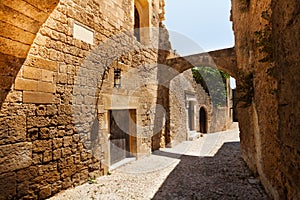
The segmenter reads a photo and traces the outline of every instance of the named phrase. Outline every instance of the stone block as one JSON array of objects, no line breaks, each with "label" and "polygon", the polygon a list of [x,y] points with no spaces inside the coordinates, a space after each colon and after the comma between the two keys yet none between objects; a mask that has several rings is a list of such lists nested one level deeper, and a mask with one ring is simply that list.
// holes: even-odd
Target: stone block
[{"label": "stone block", "polygon": [[55,105],[47,105],[46,111],[46,115],[56,115],[58,111],[57,108],[57,106]]},{"label": "stone block", "polygon": [[51,195],[51,187],[49,184],[48,186],[42,187],[40,190],[39,195],[39,199],[45,199]]},{"label": "stone block", "polygon": [[0,119],[0,145],[14,142],[25,141],[26,139],[26,117],[24,116],[12,116],[10,117],[4,117]]},{"label": "stone block", "polygon": [[32,127],[45,127],[50,125],[50,121],[47,117],[41,116],[31,116],[27,118],[27,126],[31,128]]},{"label": "stone block", "polygon": [[32,147],[33,147],[32,151],[35,152],[43,152],[47,150],[51,150],[52,148],[52,142],[49,140],[50,141],[46,140],[36,140],[38,141],[34,141]]},{"label": "stone block", "polygon": [[59,112],[59,114],[70,115],[72,114],[72,106],[70,105],[60,105],[58,110]]},{"label": "stone block", "polygon": [[26,103],[34,103],[45,104],[49,104],[54,102],[54,94],[51,93],[37,92],[24,91],[23,94],[23,102]]},{"label": "stone block", "polygon": [[42,153],[33,153],[32,158],[32,163],[35,165],[43,163],[42,162]]},{"label": "stone block", "polygon": [[53,82],[54,73],[52,71],[46,70],[42,70],[41,78],[43,78],[41,80],[45,82]]},{"label": "stone block", "polygon": [[53,160],[57,160],[61,158],[61,149],[57,149],[53,151]]},{"label": "stone block", "polygon": [[52,150],[46,150],[43,154],[43,163],[46,163],[51,161],[52,159]]},{"label": "stone block", "polygon": [[38,90],[39,92],[50,93],[55,93],[56,89],[56,85],[52,83],[46,82],[38,82]]},{"label": "stone block", "polygon": [[117,109],[136,109],[140,98],[136,97],[120,95],[104,95],[104,102],[105,108],[106,110]]},{"label": "stone block", "polygon": [[42,76],[42,70],[37,68],[25,66],[23,68],[23,77],[27,79],[40,80],[41,80]]},{"label": "stone block", "polygon": [[62,185],[62,189],[66,189],[71,187],[72,186],[72,182],[70,177],[66,177],[68,178],[63,179]]},{"label": "stone block", "polygon": [[17,181],[19,182],[28,181],[32,179],[38,175],[37,171],[37,167],[33,166],[30,166],[30,167],[17,171]]},{"label": "stone block", "polygon": [[13,198],[16,194],[16,174],[14,172],[10,172],[10,173],[1,174],[0,177],[0,198],[1,200],[8,199],[15,199]]},{"label": "stone block", "polygon": [[67,157],[71,155],[72,153],[72,151],[70,147],[65,147],[67,148],[63,148],[62,151],[62,157],[66,158]]},{"label": "stone block", "polygon": [[29,79],[25,79],[17,78],[15,82],[14,89],[15,87],[15,90],[33,91],[37,91],[38,89],[38,82],[34,80]]},{"label": "stone block", "polygon": [[51,185],[52,193],[55,194],[62,190],[62,184],[61,186],[62,182],[63,181],[58,181],[56,182]]},{"label": "stone block", "polygon": [[24,200],[25,199],[27,198],[23,196],[25,196],[29,194],[30,192],[31,194],[30,187],[30,182],[28,181],[23,181],[25,182],[18,183],[17,186],[17,198],[20,199],[23,197]]},{"label": "stone block", "polygon": [[55,130],[53,129],[45,128],[41,128],[40,131],[40,136],[39,134],[40,139],[50,139],[54,137],[55,135]]},{"label": "stone block", "polygon": [[17,91],[11,90],[6,97],[6,101],[9,102],[17,103],[22,102],[22,91]]},{"label": "stone block", "polygon": [[39,108],[36,109],[36,114],[39,116],[45,116],[46,114],[46,106],[45,105],[41,105],[37,107]]},{"label": "stone block", "polygon": [[72,142],[72,136],[65,136],[63,140],[64,145],[63,143],[64,147],[66,147],[71,146]]},{"label": "stone block", "polygon": [[67,74],[60,74],[62,73],[58,74],[58,83],[63,83],[63,84],[67,83],[68,79]]},{"label": "stone block", "polygon": [[12,144],[8,145],[0,146],[0,172],[2,172],[2,173],[24,168],[30,166],[32,162],[32,143],[30,142],[21,142],[23,143]]},{"label": "stone block", "polygon": [[29,139],[31,141],[38,139],[39,135],[39,131],[38,128],[32,128],[28,130],[27,133],[27,137],[26,135],[27,139]]},{"label": "stone block", "polygon": [[63,74],[67,74],[67,70],[68,66],[64,64],[60,64],[59,67],[59,72]]},{"label": "stone block", "polygon": [[74,136],[73,134],[73,139],[74,143],[78,143],[80,139],[80,135],[79,134],[75,134]]},{"label": "stone block", "polygon": [[74,156],[74,164],[80,164],[81,160],[80,154],[78,153],[77,152]]},{"label": "stone block", "polygon": [[63,143],[63,138],[54,138],[53,141],[53,148],[57,149],[58,148],[62,147]]},{"label": "stone block", "polygon": [[27,61],[26,59],[25,64],[29,66],[38,68],[47,70],[52,71],[57,71],[58,66],[56,62],[48,60],[43,59],[38,57],[28,56]]}]

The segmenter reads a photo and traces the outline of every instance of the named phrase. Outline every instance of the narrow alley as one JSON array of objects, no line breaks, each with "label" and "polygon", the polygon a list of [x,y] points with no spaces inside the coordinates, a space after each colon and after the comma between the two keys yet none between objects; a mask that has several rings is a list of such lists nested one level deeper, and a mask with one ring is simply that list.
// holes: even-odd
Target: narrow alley
[{"label": "narrow alley", "polygon": [[85,184],[72,189],[66,190],[51,198],[51,200],[74,199],[177,199],[268,199],[266,194],[258,179],[254,178],[244,162],[240,157],[239,142],[239,132],[236,123],[230,130],[211,134],[207,134],[193,141],[184,142],[178,145],[174,148],[169,148],[154,152],[151,156],[133,162],[111,171],[111,175],[104,176]]}]

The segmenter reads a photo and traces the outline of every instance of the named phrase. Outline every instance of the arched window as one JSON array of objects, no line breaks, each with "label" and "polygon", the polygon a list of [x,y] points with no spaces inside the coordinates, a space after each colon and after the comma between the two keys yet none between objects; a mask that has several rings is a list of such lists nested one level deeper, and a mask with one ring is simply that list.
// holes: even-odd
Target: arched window
[{"label": "arched window", "polygon": [[143,44],[148,44],[150,40],[150,11],[149,0],[135,0],[134,3],[134,8],[133,12],[134,22],[133,20],[134,26],[134,35],[138,41],[142,43]]},{"label": "arched window", "polygon": [[136,37],[137,41],[141,42],[140,41],[140,15],[135,5],[134,8],[134,36]]}]

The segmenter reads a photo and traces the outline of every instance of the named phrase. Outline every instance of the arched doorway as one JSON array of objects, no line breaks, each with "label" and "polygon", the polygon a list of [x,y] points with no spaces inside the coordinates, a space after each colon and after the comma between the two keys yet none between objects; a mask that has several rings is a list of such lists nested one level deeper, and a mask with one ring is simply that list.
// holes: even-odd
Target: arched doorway
[{"label": "arched doorway", "polygon": [[137,41],[141,42],[140,41],[140,16],[138,11],[135,5],[134,7],[134,36],[136,37]]},{"label": "arched doorway", "polygon": [[207,113],[205,109],[203,108],[205,107],[201,107],[199,113],[199,117],[200,123],[199,121],[200,127],[200,132],[203,133],[207,133]]}]

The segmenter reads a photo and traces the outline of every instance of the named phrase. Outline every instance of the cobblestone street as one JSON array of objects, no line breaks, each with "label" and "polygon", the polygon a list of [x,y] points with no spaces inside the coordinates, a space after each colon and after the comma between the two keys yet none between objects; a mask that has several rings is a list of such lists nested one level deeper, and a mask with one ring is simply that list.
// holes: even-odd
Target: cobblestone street
[{"label": "cobblestone street", "polygon": [[211,134],[207,134],[194,141],[190,141],[179,144],[175,148],[163,149],[154,153],[150,156],[123,166],[113,171],[111,175],[98,178],[94,184],[85,184],[69,190],[62,192],[51,198],[51,200],[68,199],[154,199],[238,199],[268,199],[268,198],[258,180],[253,177],[243,161],[240,157],[239,142],[239,137],[236,123],[234,127],[228,131]]}]

